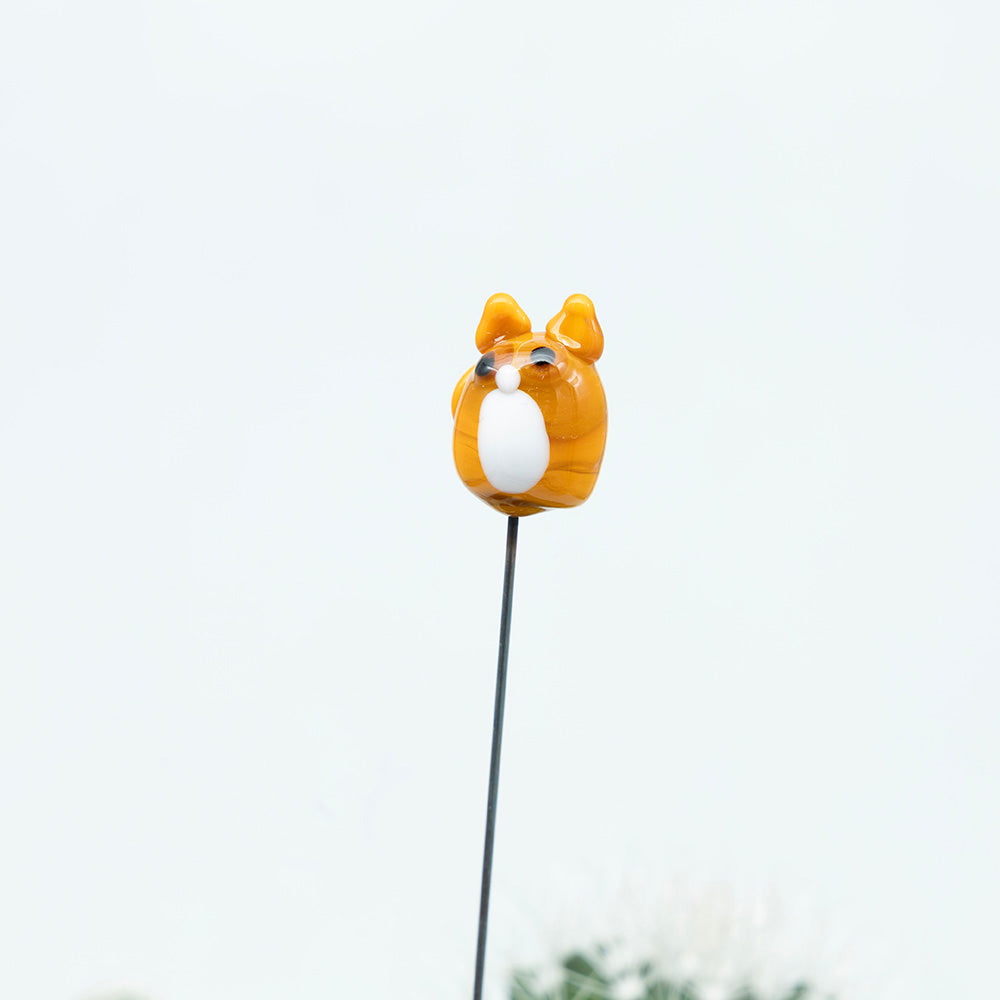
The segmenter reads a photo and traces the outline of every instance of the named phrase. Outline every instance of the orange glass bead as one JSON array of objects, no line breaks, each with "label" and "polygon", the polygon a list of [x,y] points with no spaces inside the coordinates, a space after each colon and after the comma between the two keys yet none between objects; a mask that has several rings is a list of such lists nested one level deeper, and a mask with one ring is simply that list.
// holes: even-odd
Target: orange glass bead
[{"label": "orange glass bead", "polygon": [[476,495],[500,512],[518,517],[550,508],[574,507],[585,501],[594,488],[603,456],[607,425],[606,399],[594,364],[603,351],[603,335],[590,299],[583,295],[571,295],[543,333],[532,332],[530,320],[510,295],[496,294],[488,300],[474,338],[481,357],[457,383],[452,399],[455,465],[464,484]]}]

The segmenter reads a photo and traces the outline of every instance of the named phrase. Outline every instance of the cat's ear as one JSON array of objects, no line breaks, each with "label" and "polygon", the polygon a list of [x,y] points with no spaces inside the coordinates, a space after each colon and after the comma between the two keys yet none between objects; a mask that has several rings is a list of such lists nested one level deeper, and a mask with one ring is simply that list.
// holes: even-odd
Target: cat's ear
[{"label": "cat's ear", "polygon": [[522,335],[531,331],[531,323],[527,316],[511,295],[498,293],[490,297],[485,306],[482,318],[476,331],[475,339],[477,347],[481,353],[485,353],[501,341],[508,338]]},{"label": "cat's ear", "polygon": [[546,329],[548,334],[558,340],[570,351],[588,362],[594,362],[602,355],[604,341],[603,333],[597,319],[592,301],[586,295],[576,294],[567,298],[561,311],[548,322]]}]

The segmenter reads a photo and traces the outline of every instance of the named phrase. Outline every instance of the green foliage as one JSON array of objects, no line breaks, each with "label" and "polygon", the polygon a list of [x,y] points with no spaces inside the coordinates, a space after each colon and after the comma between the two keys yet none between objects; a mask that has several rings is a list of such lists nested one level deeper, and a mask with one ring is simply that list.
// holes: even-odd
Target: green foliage
[{"label": "green foliage", "polygon": [[[532,970],[519,970],[513,974],[510,986],[510,1000],[702,1000],[697,983],[668,978],[650,962],[633,969],[613,974],[607,967],[605,949],[599,947],[587,952],[574,952],[564,957],[559,966],[558,975],[543,984],[538,973]],[[819,995],[807,983],[800,983],[781,995],[766,995],[747,985],[735,990],[727,1000],[820,1000]]]}]

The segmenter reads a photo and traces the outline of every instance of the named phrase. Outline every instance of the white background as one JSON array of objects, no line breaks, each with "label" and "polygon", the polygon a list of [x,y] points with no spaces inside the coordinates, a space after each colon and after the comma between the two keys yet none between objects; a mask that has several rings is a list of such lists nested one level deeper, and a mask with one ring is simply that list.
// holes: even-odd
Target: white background
[{"label": "white background", "polygon": [[569,912],[602,912],[616,878],[768,892],[841,928],[854,941],[853,996],[984,997],[996,990],[1000,531],[997,297],[1000,156],[995,9],[985,2],[503,3],[54,2],[7,5],[0,28],[0,461],[0,788],[0,995],[21,1000],[85,1000],[127,986],[154,1000],[440,999],[470,994],[505,522],[464,490],[451,467],[449,398],[456,379],[476,358],[472,334],[488,294],[510,291],[540,328],[571,292],[590,294],[603,325],[610,433],[601,481],[586,506],[522,522],[497,854],[492,972],[499,982],[518,933],[537,944]]}]

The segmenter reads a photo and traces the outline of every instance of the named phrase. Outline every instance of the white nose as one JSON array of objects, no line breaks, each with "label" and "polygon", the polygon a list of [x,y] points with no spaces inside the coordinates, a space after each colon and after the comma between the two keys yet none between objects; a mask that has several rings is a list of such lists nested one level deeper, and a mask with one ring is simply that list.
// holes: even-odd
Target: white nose
[{"label": "white nose", "polygon": [[505,364],[498,369],[495,376],[497,388],[504,393],[513,393],[518,389],[520,381],[520,375],[517,369],[513,365]]}]

